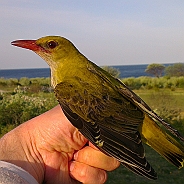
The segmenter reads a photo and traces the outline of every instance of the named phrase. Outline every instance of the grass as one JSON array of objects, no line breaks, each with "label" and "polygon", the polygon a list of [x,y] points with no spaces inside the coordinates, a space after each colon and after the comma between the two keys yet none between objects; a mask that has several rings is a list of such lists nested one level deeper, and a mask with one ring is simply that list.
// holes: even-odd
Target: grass
[{"label": "grass", "polygon": [[163,118],[168,121],[172,123],[172,120],[177,119],[184,119],[184,89],[179,88],[174,91],[172,91],[168,89],[147,90],[137,90],[135,91],[147,104]]},{"label": "grass", "polygon": [[164,89],[148,90],[134,90],[134,92],[140,96],[152,109],[155,109],[159,107],[157,106],[164,106],[165,104],[170,107],[181,109],[183,112],[184,110],[184,89],[179,88],[174,91],[172,91],[168,89]]}]

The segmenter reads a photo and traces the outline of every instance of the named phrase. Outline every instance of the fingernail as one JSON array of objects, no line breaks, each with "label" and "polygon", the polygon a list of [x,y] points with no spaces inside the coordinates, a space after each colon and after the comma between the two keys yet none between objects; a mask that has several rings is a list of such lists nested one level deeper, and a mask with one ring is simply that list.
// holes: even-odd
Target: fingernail
[{"label": "fingernail", "polygon": [[71,161],[69,168],[70,172],[72,172],[75,166],[76,165],[72,162]]}]

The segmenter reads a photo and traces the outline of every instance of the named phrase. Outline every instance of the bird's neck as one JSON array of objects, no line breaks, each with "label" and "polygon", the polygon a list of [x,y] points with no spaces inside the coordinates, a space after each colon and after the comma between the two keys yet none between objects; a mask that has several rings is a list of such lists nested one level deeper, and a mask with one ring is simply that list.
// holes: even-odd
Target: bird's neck
[{"label": "bird's neck", "polygon": [[60,60],[62,61],[55,62],[55,65],[52,64],[51,69],[51,83],[54,88],[56,87],[56,85],[73,76],[84,75],[85,70],[87,67],[88,61],[86,57],[79,53],[74,57],[69,58],[65,59]]},{"label": "bird's neck", "polygon": [[57,84],[58,84],[64,81],[72,76],[81,75],[78,73],[80,73],[82,68],[81,68],[80,64],[75,63],[75,61],[71,62],[69,61],[68,60],[66,64],[65,61],[61,61],[63,62],[57,62],[60,63],[59,66],[53,66],[52,64],[51,71],[51,85],[55,88]]}]

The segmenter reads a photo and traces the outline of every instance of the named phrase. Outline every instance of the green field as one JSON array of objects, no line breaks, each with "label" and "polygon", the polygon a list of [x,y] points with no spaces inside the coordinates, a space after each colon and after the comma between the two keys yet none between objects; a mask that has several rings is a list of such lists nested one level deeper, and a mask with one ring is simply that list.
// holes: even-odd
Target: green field
[{"label": "green field", "polygon": [[[54,107],[57,103],[48,79],[29,79],[25,78],[20,80],[15,79],[7,80],[1,79],[0,82],[0,136],[9,131],[13,128],[29,119],[34,117]],[[134,91],[137,94],[150,106],[160,115],[169,122],[176,128],[184,135],[184,87],[180,84],[183,84],[183,78],[180,83],[167,81],[170,85],[164,83],[166,79],[156,79],[140,78],[138,79],[125,79],[126,83],[131,83],[130,86]],[[108,179],[107,184],[157,184],[155,183],[164,184],[184,184],[184,169],[179,170],[170,164],[153,150],[147,146],[145,146],[147,159],[156,171],[158,175],[158,180],[154,181],[149,180],[145,178],[138,176],[122,166],[116,170],[108,173]],[[142,80],[142,83],[139,82]],[[145,82],[146,79],[147,85]]]}]

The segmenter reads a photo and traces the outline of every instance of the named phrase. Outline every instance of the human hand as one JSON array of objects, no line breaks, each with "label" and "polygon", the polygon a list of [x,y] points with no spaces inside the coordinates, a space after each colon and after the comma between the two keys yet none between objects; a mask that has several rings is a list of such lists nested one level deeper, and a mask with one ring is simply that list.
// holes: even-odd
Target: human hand
[{"label": "human hand", "polygon": [[101,152],[85,139],[81,133],[68,121],[59,105],[56,107],[37,117],[32,119],[13,130],[0,139],[0,159],[14,164],[21,167],[27,171],[40,183],[56,183],[72,184],[80,182],[85,183],[103,183],[106,181],[107,177],[106,171],[110,171],[115,169],[119,166],[119,162],[113,158],[106,155]]}]

